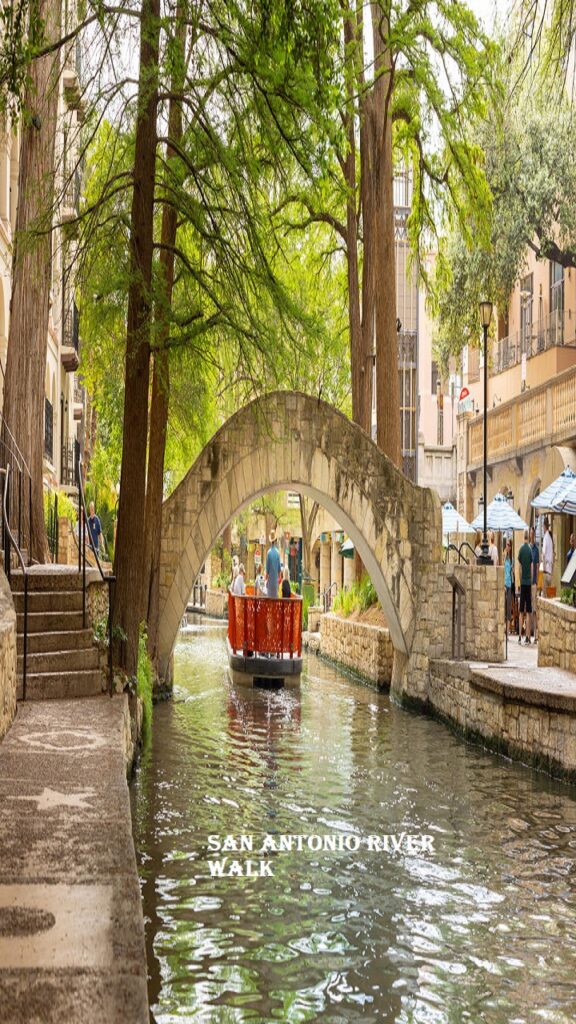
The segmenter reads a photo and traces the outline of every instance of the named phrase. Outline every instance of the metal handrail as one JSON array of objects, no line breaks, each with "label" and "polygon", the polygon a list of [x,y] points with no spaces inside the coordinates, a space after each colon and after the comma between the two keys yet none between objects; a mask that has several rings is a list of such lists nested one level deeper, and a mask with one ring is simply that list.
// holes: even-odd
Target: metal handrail
[{"label": "metal handrail", "polygon": [[459,552],[459,556],[469,565],[469,561],[461,554],[462,548],[467,547],[470,551],[473,557],[476,558],[476,553],[472,546],[467,541],[463,541],[460,545],[458,550]]},{"label": "metal handrail", "polygon": [[24,592],[24,618],[23,641],[23,683],[22,700],[26,701],[27,667],[28,625],[28,572],[20,548],[13,535],[9,523],[7,505],[10,466],[9,464],[4,468],[0,468],[0,473],[4,475],[3,501],[3,528],[4,534],[3,538],[6,575],[9,581],[11,576],[10,553],[10,544],[14,546],[23,574]]},{"label": "metal handrail", "polygon": [[101,578],[108,586],[108,603],[109,607],[108,622],[108,649],[109,691],[110,698],[113,694],[113,658],[112,643],[113,621],[113,586],[116,581],[115,575],[103,572],[97,550],[93,542],[91,533],[87,527],[88,517],[82,480],[82,460],[78,446],[77,450],[76,469],[77,483],[79,498],[79,514],[78,518],[79,532],[79,559],[78,570],[83,575],[82,588],[83,600],[82,604],[83,626],[86,627],[86,533],[88,532],[89,543],[97,565]]},{"label": "metal handrail", "polygon": [[326,587],[322,593],[322,603],[325,614],[331,606],[332,600],[328,603],[328,599],[333,589],[335,594],[338,590],[338,584],[334,581]]}]

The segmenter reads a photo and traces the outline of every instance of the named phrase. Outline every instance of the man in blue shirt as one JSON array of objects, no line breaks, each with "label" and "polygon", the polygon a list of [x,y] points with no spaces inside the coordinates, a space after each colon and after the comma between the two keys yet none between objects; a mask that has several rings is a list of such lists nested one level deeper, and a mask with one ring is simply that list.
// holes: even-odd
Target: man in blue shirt
[{"label": "man in blue shirt", "polygon": [[532,628],[535,645],[537,642],[537,591],[539,567],[540,558],[539,557],[539,548],[535,541],[535,531],[533,526],[530,530],[530,544],[532,555],[532,577],[531,594],[532,616]]},{"label": "man in blue shirt", "polygon": [[271,545],[267,553],[266,562],[266,574],[267,596],[273,598],[278,598],[279,577],[281,565],[280,556],[276,544],[276,540],[275,533],[271,531],[269,539]]},{"label": "man in blue shirt", "polygon": [[99,554],[99,545],[102,534],[101,524],[99,518],[95,513],[95,509],[94,502],[90,502],[89,509],[88,526],[93,546],[97,554]]}]

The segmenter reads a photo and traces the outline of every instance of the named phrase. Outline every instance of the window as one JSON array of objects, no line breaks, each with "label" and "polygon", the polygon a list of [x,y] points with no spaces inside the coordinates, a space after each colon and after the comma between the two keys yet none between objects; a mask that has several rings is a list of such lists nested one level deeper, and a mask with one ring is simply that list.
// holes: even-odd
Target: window
[{"label": "window", "polygon": [[433,360],[431,364],[431,394],[436,395],[437,391],[437,387],[440,380],[440,376],[439,369],[437,362]]},{"label": "window", "polygon": [[550,316],[548,345],[562,345],[564,340],[564,268],[557,262],[551,260],[550,267]]},{"label": "window", "polygon": [[531,355],[532,329],[533,293],[533,274],[528,274],[520,281],[520,330],[521,352]]}]

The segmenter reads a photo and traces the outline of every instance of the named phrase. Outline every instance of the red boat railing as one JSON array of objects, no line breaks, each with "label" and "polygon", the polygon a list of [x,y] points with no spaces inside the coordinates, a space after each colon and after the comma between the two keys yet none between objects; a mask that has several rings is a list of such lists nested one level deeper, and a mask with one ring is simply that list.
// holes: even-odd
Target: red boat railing
[{"label": "red boat railing", "polygon": [[242,651],[244,655],[253,654],[277,654],[292,657],[301,655],[302,647],[302,599],[298,596],[282,599],[248,596],[238,596],[228,593],[228,638],[233,652]]}]

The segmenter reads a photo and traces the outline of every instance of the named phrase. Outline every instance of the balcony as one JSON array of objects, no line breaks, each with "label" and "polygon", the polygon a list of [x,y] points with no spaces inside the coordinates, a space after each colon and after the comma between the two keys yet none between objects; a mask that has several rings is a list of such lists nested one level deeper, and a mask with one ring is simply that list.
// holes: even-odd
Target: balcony
[{"label": "balcony", "polygon": [[61,359],[63,367],[66,372],[74,372],[78,369],[79,363],[79,320],[78,309],[73,301],[68,307],[65,314],[64,319],[62,338]]},{"label": "balcony", "polygon": [[76,484],[75,467],[75,454],[76,450],[75,441],[70,439],[65,439],[62,445],[61,452],[61,485],[65,487],[74,487]]},{"label": "balcony", "polygon": [[[487,422],[488,439],[487,444],[489,466],[513,458],[520,460],[522,455],[544,446],[573,443],[576,438],[576,367],[572,367],[547,382],[524,392],[504,405],[488,411]],[[468,424],[468,448],[467,469],[472,472],[481,467],[483,459],[483,421],[481,415]],[[521,471],[521,465],[519,461],[517,470]]]},{"label": "balcony", "polygon": [[73,417],[75,421],[81,421],[84,410],[84,388],[79,382],[77,377],[75,376],[73,394]]},{"label": "balcony", "polygon": [[65,170],[64,174],[65,180],[62,198],[62,220],[64,224],[76,220],[79,213],[81,189],[81,178],[79,170],[75,170],[69,176]]},{"label": "balcony", "polygon": [[498,340],[492,347],[492,363],[489,369],[490,376],[496,375],[521,363],[524,354],[529,359],[554,347],[576,346],[576,336],[567,337],[566,310],[556,310],[541,319],[530,324],[525,329]]}]

